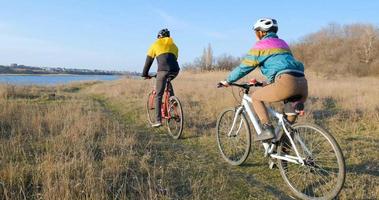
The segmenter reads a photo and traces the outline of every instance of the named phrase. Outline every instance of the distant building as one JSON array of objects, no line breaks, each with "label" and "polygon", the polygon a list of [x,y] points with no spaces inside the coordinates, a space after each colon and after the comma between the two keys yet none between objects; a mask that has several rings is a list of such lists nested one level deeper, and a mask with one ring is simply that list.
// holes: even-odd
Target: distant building
[{"label": "distant building", "polygon": [[14,63],[10,64],[10,67],[17,67],[18,66],[17,63]]}]

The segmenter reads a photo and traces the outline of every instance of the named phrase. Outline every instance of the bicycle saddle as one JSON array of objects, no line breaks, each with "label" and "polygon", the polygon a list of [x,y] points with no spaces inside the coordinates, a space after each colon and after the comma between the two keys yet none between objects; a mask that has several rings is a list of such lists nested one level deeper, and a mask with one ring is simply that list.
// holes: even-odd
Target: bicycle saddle
[{"label": "bicycle saddle", "polygon": [[168,75],[168,79],[166,80],[170,81],[176,77],[175,75]]},{"label": "bicycle saddle", "polygon": [[296,95],[284,100],[285,107],[284,105],[284,113],[286,113],[288,115],[304,115],[304,103],[305,102],[301,101],[302,95]]}]

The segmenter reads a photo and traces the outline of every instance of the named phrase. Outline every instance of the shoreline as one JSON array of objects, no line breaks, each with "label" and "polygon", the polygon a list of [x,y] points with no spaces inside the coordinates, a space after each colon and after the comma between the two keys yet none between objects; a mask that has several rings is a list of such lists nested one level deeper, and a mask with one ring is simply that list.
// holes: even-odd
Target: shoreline
[{"label": "shoreline", "polygon": [[111,81],[121,79],[124,77],[121,75],[89,75],[67,74],[36,74],[38,75],[30,74],[0,74],[0,85],[6,84],[7,85],[34,85],[47,86],[60,85],[64,85],[76,82],[99,81]]},{"label": "shoreline", "polygon": [[96,74],[0,74],[0,76],[125,76],[123,75],[118,75],[114,74],[114,75]]}]

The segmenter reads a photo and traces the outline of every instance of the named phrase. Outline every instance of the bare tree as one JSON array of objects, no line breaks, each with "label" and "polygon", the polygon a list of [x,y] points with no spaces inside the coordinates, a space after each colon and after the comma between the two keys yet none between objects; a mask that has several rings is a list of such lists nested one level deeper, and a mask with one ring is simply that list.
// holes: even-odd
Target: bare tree
[{"label": "bare tree", "polygon": [[219,70],[231,70],[235,67],[240,64],[240,58],[234,57],[230,55],[226,54],[224,54],[218,57],[217,56],[216,63],[216,68]]},{"label": "bare tree", "polygon": [[373,57],[376,50],[375,48],[374,50],[374,43],[376,39],[378,34],[377,34],[372,26],[369,26],[362,30],[363,32],[360,42],[360,53],[359,51],[360,57],[360,61],[366,64],[368,64],[372,62],[373,61]]},{"label": "bare tree", "polygon": [[201,57],[200,66],[201,70],[205,71],[209,71],[213,69],[214,58],[213,57],[213,51],[211,45],[212,44],[208,44],[208,47],[203,49],[203,55]]}]

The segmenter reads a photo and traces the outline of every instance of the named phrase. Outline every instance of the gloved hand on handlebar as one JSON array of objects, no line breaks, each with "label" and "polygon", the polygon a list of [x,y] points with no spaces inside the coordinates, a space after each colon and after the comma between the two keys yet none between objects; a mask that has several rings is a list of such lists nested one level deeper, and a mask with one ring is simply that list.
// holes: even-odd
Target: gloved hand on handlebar
[{"label": "gloved hand on handlebar", "polygon": [[249,82],[240,84],[234,83],[229,83],[226,81],[225,80],[221,81],[217,84],[217,88],[223,87],[227,87],[232,85],[233,86],[237,86],[241,87],[242,86],[243,88],[248,87],[254,86],[255,87],[261,87],[267,85],[267,84],[263,82],[259,82],[255,79],[251,79]]},{"label": "gloved hand on handlebar", "polygon": [[141,77],[145,79],[146,81],[146,79],[150,79],[155,77],[158,75],[156,74],[151,74],[153,75],[146,74],[148,75],[143,74]]},{"label": "gloved hand on handlebar", "polygon": [[265,82],[259,82],[254,78],[252,79],[248,82],[248,83],[255,86],[260,86],[261,87],[267,85]]},{"label": "gloved hand on handlebar", "polygon": [[224,87],[228,87],[229,85],[229,83],[227,81],[223,80],[224,81],[220,81],[217,85],[217,88]]}]

